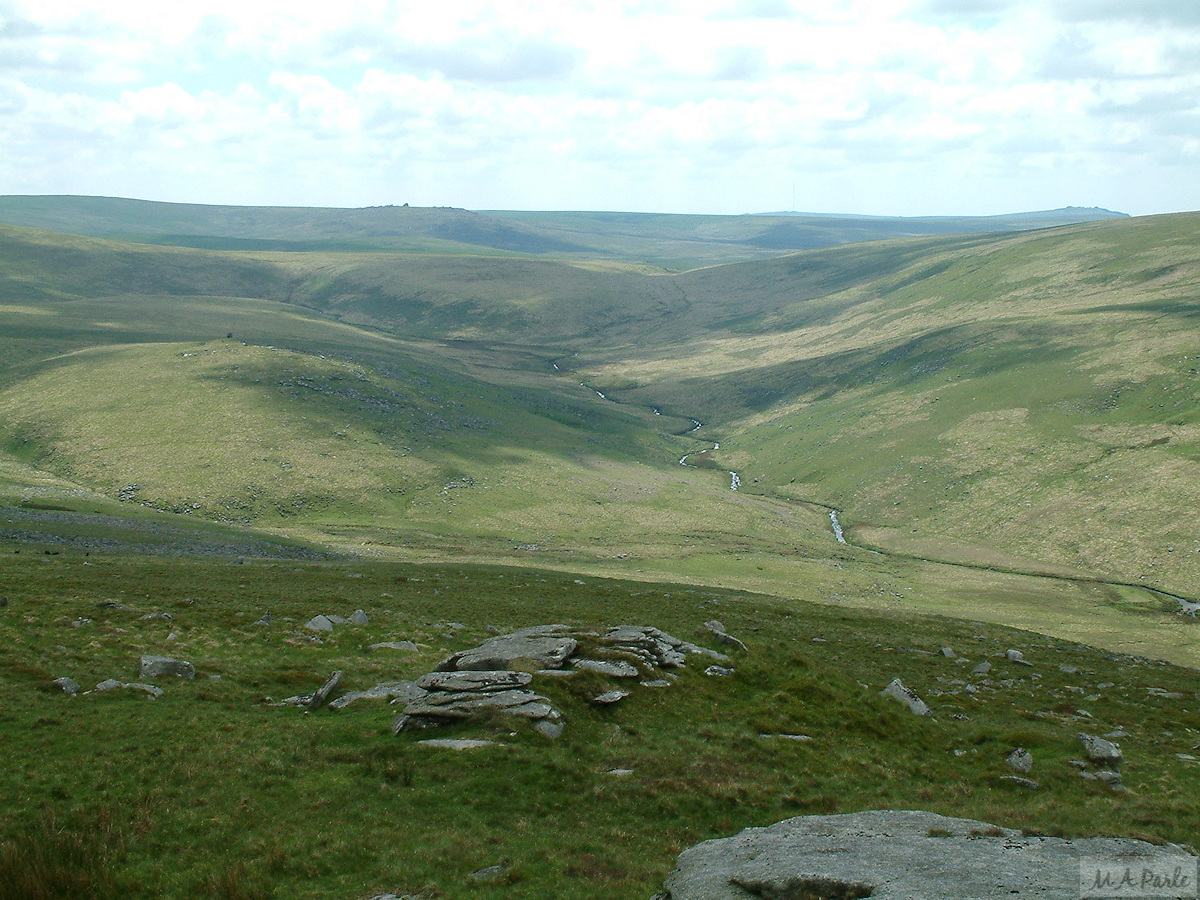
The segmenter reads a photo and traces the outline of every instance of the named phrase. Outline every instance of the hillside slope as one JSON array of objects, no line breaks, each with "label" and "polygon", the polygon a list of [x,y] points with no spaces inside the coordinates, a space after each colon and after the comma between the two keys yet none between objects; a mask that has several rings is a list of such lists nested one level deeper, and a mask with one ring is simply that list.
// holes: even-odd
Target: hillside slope
[{"label": "hillside slope", "polygon": [[751,273],[730,267],[680,277],[689,298],[738,292],[743,318],[714,326],[701,342],[685,341],[583,368],[600,387],[619,399],[692,410],[722,441],[721,461],[759,489],[814,499],[843,509],[858,538],[907,552],[1010,564],[1017,558],[1189,592],[1200,576],[1200,531],[1190,511],[1200,499],[1200,346],[1196,338],[1200,276],[1200,216],[1186,215],[937,245],[860,246],[755,264]]},{"label": "hillside slope", "polygon": [[[1200,534],[1194,514],[1200,484],[1195,325],[1200,256],[1197,215],[1100,223],[1010,235],[969,235],[857,244],[675,274],[628,264],[402,253],[235,253],[127,245],[11,228],[0,231],[4,305],[0,306],[0,425],[8,458],[6,496],[33,500],[20,472],[42,473],[115,501],[130,484],[146,507],[282,530],[304,539],[391,554],[477,554],[492,561],[532,552],[557,565],[725,583],[775,591],[848,558],[869,582],[866,552],[836,545],[823,506],[838,508],[851,541],[906,557],[1153,587],[1191,598],[1200,570]],[[993,614],[1008,622],[1047,601],[1060,628],[1086,619],[1071,604],[1110,603],[1188,645],[1169,597],[1134,602],[1118,588],[1083,595],[1061,582]],[[996,584],[972,594],[956,576],[916,565],[905,574],[936,609],[987,617],[989,597],[1021,598]],[[846,595],[863,600],[898,592],[855,585]]]},{"label": "hillside slope", "polygon": [[1070,208],[1048,212],[986,217],[902,218],[825,215],[706,216],[640,213],[473,211],[459,209],[392,206],[345,209],[284,207],[245,207],[167,203],[105,197],[0,195],[0,222],[78,234],[206,249],[304,251],[316,250],[512,254],[650,262],[676,269],[773,256],[799,249],[906,236],[1020,230],[1112,218],[1122,215],[1101,209]]}]

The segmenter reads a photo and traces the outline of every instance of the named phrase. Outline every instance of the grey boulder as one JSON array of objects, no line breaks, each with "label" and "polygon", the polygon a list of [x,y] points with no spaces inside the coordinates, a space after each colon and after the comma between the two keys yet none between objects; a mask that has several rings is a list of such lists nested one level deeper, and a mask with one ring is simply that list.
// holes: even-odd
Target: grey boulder
[{"label": "grey boulder", "polygon": [[618,678],[636,678],[640,676],[640,671],[633,663],[619,659],[613,659],[599,660],[582,658],[574,660],[573,664],[575,668],[596,672],[600,674]]},{"label": "grey boulder", "polygon": [[375,651],[383,649],[387,649],[411,652],[416,652],[420,649],[417,644],[411,641],[388,641],[386,642],[380,642],[369,645],[367,649],[371,651]]},{"label": "grey boulder", "polygon": [[330,709],[341,709],[359,700],[368,700],[385,699],[391,702],[411,702],[424,696],[427,692],[410,681],[380,683],[372,688],[362,691],[349,691],[328,704]]},{"label": "grey boulder", "polygon": [[340,684],[343,677],[343,672],[339,670],[333,672],[318,689],[308,700],[306,704],[307,709],[312,710],[318,709],[328,703],[330,697]]},{"label": "grey boulder", "polygon": [[559,669],[578,649],[578,640],[563,633],[567,630],[566,626],[540,626],[521,630],[510,634],[489,638],[477,647],[455,653],[438,664],[437,671],[474,670],[497,670],[510,669],[520,663],[536,669]]},{"label": "grey boulder", "polygon": [[1032,769],[1033,759],[1031,753],[1026,749],[1022,747],[1018,747],[1009,753],[1006,758],[1007,764],[1016,771],[1028,774]]},{"label": "grey boulder", "polygon": [[735,647],[743,651],[747,650],[746,645],[740,640],[727,633],[724,626],[720,621],[715,620],[711,620],[704,623],[704,626],[717,641],[724,644]]},{"label": "grey boulder", "polygon": [[1111,742],[1102,738],[1081,732],[1077,736],[1091,762],[1115,770],[1119,769],[1122,761],[1122,752],[1118,746]]},{"label": "grey boulder", "polygon": [[889,696],[907,705],[911,712],[919,716],[927,716],[930,711],[928,707],[915,692],[905,686],[899,678],[894,678],[880,694]]},{"label": "grey boulder", "polygon": [[531,683],[532,677],[531,673],[503,670],[471,670],[459,672],[434,672],[421,676],[415,684],[427,691],[462,692],[467,691],[490,692],[525,687]]},{"label": "grey boulder", "polygon": [[981,821],[947,817],[924,811],[877,810],[843,815],[798,817],[764,828],[749,828],[731,837],[704,842],[682,852],[656,900],[749,900],[753,898],[870,898],[874,900],[989,900],[1011,896],[1077,900],[1081,895],[1081,859],[1120,859],[1136,871],[1160,866],[1171,872],[1182,861],[1195,863],[1183,848],[1115,838],[1066,839],[1026,835]]},{"label": "grey boulder", "polygon": [[324,615],[316,615],[307,622],[304,627],[311,631],[317,632],[332,633],[334,629],[334,623],[330,618]]},{"label": "grey boulder", "polygon": [[140,658],[139,671],[139,678],[151,678],[170,675],[193,680],[196,674],[194,665],[187,661],[163,656],[145,655]]}]

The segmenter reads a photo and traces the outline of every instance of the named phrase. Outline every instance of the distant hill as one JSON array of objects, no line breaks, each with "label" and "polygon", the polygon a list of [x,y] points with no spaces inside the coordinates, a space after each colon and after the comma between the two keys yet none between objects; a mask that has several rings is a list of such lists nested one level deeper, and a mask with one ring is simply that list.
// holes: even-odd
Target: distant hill
[{"label": "distant hill", "polygon": [[[919,578],[922,609],[1008,622],[1127,648],[1146,642],[1194,661],[1200,653],[1172,598],[1124,587],[1141,584],[1190,599],[1200,576],[1200,485],[1197,322],[1200,279],[1200,213],[1106,221],[1005,234],[957,234],[854,243],[678,272],[629,261],[538,257],[447,243],[442,252],[237,252],[132,243],[0,225],[0,506],[135,517],[137,510],[275,531],[314,545],[572,566],[573,570],[688,578],[779,593],[810,582],[840,601],[890,604],[925,560],[1056,578],[1052,602],[1026,584],[1015,593],[967,589],[957,567]],[[553,227],[567,243],[566,218],[592,217],[591,233],[634,248],[636,231],[676,233],[696,246],[697,218],[616,214],[544,214],[517,234]],[[840,549],[829,527],[833,507],[851,544],[844,564],[875,584],[851,593],[821,561]],[[414,210],[412,224],[503,226],[503,215]],[[713,216],[712,234],[725,234],[786,220]],[[306,223],[297,211],[292,233],[335,234],[333,215]]]},{"label": "distant hill", "polygon": [[733,216],[606,212],[471,211],[457,208],[388,206],[352,209],[297,207],[248,207],[171,203],[107,197],[11,195],[0,197],[0,223],[143,243],[219,250],[310,251],[399,251],[452,254],[531,255],[573,259],[604,259],[643,262],[678,270],[726,262],[766,258],[791,251],[890,238],[1025,230],[1093,221],[1123,215],[1105,210],[1077,208],[986,217],[891,218],[848,215],[781,213]]}]

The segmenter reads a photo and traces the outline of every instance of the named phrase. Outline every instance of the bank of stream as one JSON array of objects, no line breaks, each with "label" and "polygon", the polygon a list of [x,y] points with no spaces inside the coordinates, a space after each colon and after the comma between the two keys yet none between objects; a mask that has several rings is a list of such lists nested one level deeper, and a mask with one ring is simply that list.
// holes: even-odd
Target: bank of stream
[{"label": "bank of stream", "polygon": [[[826,510],[828,514],[833,535],[837,543],[892,558],[924,562],[932,564],[1079,584],[1093,584],[1142,590],[1156,596],[1175,601],[1179,606],[1178,614],[1196,618],[1200,610],[1200,602],[1140,583],[1128,582],[1096,576],[1059,574],[1012,567],[949,560],[892,550],[885,547],[850,542],[847,538],[839,517],[837,508],[816,502],[789,497],[781,499],[804,506]],[[690,457],[720,451],[720,443],[715,441],[712,448],[686,454],[680,458],[679,465],[695,468],[701,468],[687,461]],[[739,473],[729,470],[730,489],[737,492],[742,484]],[[608,402],[621,403],[581,381],[581,386],[595,393]],[[704,423],[694,418],[686,417],[694,425],[686,434],[692,434],[704,427]],[[654,415],[662,415],[660,407],[649,407]]]}]

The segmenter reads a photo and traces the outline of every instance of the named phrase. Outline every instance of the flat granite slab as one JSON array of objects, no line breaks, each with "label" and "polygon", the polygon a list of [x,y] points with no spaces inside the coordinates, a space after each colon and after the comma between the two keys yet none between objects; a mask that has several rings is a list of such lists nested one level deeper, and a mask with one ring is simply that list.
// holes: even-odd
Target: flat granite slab
[{"label": "flat granite slab", "polygon": [[[997,900],[1001,898],[1036,898],[1064,900],[1121,896],[1197,898],[1197,858],[1177,845],[1158,846],[1134,839],[1100,838],[1070,839],[1030,836],[975,820],[945,817],[930,812],[877,810],[843,815],[796,817],[768,827],[747,829],[731,837],[704,842],[682,852],[656,900],[753,900],[757,898],[841,900]],[[1111,889],[1127,874],[1132,879],[1158,878],[1158,887],[1143,887],[1135,894]]]}]

